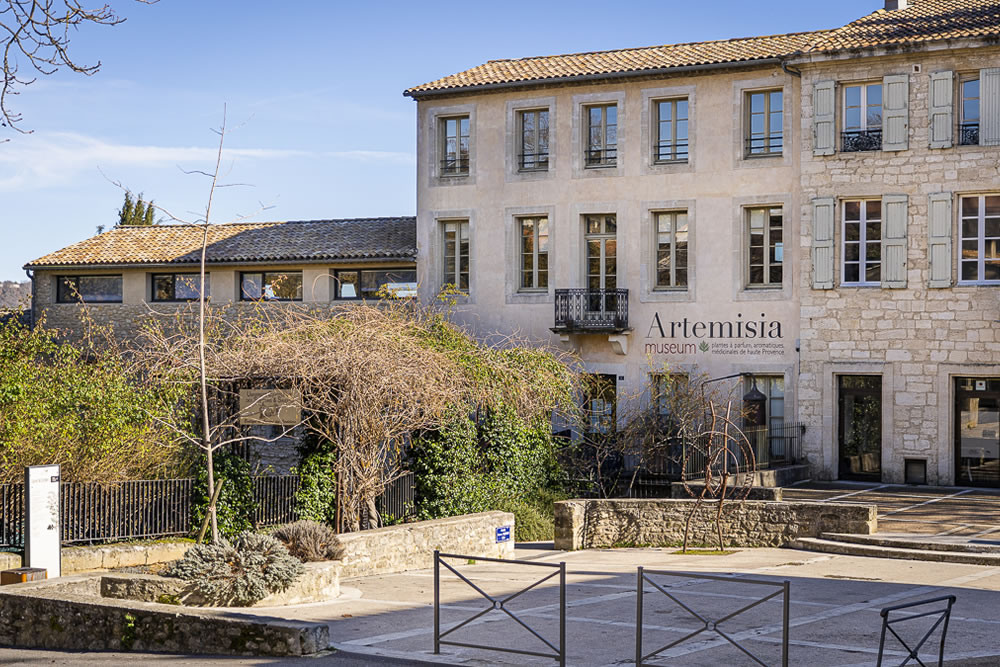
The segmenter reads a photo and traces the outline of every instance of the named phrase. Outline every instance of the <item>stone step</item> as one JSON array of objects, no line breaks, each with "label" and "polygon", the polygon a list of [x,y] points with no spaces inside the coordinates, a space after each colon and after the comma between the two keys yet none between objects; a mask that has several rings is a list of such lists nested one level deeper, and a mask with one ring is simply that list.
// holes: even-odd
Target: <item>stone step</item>
[{"label": "stone step", "polygon": [[830,533],[822,533],[820,537],[826,540],[876,546],[897,548],[970,553],[1000,554],[1000,543],[978,543],[965,541],[961,538],[950,539],[946,537],[928,537],[893,534],[874,534],[870,535],[860,534]]},{"label": "stone step", "polygon": [[1000,554],[990,554],[901,548],[862,544],[818,538],[799,538],[789,543],[788,547],[811,551],[843,555],[859,556],[967,564],[1000,566]]}]

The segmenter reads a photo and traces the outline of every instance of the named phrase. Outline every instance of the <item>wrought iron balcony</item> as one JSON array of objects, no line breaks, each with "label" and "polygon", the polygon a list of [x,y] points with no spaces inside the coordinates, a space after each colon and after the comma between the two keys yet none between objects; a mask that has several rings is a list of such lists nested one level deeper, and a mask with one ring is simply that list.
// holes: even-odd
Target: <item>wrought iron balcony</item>
[{"label": "wrought iron balcony", "polygon": [[848,131],[842,132],[842,152],[848,152],[877,151],[882,149],[882,129],[867,130]]},{"label": "wrought iron balcony", "polygon": [[467,175],[469,172],[469,167],[470,161],[468,157],[450,157],[441,161],[441,175],[445,176],[458,175]]},{"label": "wrought iron balcony", "polygon": [[610,145],[604,149],[594,148],[584,150],[585,166],[590,167],[605,167],[616,166],[617,162],[617,149],[616,145]]},{"label": "wrought iron balcony", "polygon": [[587,289],[555,289],[555,325],[551,330],[557,333],[621,333],[629,330],[628,319],[628,289]]},{"label": "wrought iron balcony", "polygon": [[745,141],[746,156],[751,157],[775,156],[783,154],[783,134],[779,131],[766,136],[758,136],[747,138]]},{"label": "wrought iron balcony", "polygon": [[959,125],[959,145],[979,145],[979,130],[980,126],[979,122],[966,122]]},{"label": "wrought iron balcony", "polygon": [[663,162],[687,162],[689,155],[689,142],[686,140],[679,140],[675,142],[658,142],[654,148],[655,150],[654,161],[658,163]]},{"label": "wrought iron balcony", "polygon": [[549,163],[549,155],[547,151],[546,152],[526,153],[519,155],[518,168],[521,171],[543,171],[548,169]]}]

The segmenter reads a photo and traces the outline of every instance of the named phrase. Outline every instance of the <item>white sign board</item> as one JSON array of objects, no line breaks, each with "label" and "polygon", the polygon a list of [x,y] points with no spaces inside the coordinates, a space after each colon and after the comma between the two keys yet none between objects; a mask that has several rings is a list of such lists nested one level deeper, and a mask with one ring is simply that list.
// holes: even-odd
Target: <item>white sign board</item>
[{"label": "white sign board", "polygon": [[239,391],[240,403],[240,424],[246,426],[263,425],[296,426],[301,420],[300,397],[297,391],[277,389],[243,389]]},{"label": "white sign board", "polygon": [[25,557],[27,567],[42,568],[47,570],[47,578],[61,577],[60,502],[60,465],[46,465],[26,467],[25,472]]}]

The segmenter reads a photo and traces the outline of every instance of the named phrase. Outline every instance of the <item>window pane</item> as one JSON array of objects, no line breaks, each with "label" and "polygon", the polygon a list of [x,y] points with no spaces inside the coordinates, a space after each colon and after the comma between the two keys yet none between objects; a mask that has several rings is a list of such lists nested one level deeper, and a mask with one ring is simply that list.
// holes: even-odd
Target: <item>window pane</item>
[{"label": "window pane", "polygon": [[273,272],[264,274],[264,284],[262,290],[262,295],[265,300],[302,300],[302,272]]},{"label": "window pane", "polygon": [[881,201],[877,200],[870,200],[866,202],[866,220],[881,220]]},{"label": "window pane", "polygon": [[617,124],[617,105],[610,105],[606,107],[606,121],[609,126]]},{"label": "window pane", "polygon": [[860,202],[856,201],[846,201],[844,208],[844,214],[845,220],[860,220]]},{"label": "window pane", "polygon": [[122,276],[80,276],[77,283],[80,295],[85,302],[116,302],[122,300]]},{"label": "window pane", "polygon": [[848,222],[845,223],[845,241],[850,242],[855,242],[860,240],[860,223],[856,222]]},{"label": "window pane", "polygon": [[979,201],[979,197],[962,197],[962,216],[974,216],[978,215]]},{"label": "window pane", "polygon": [[867,102],[868,106],[881,106],[882,102],[882,84],[869,84],[867,87]]},{"label": "window pane", "polygon": [[865,278],[866,282],[880,282],[881,278],[880,268],[880,264],[876,263],[869,263],[867,266],[865,274],[867,274]]},{"label": "window pane", "polygon": [[358,289],[358,272],[341,272],[337,273],[337,297],[343,299],[354,299],[360,296]]},{"label": "window pane", "polygon": [[858,261],[860,258],[860,245],[857,243],[847,243],[844,247],[844,253],[845,261]]},{"label": "window pane", "polygon": [[963,261],[961,264],[961,280],[968,281],[978,280],[978,266],[976,262]]},{"label": "window pane", "polygon": [[775,91],[770,93],[770,107],[769,111],[773,113],[782,111],[782,91]]},{"label": "window pane", "polygon": [[[197,300],[200,296],[199,286],[201,282],[201,278],[200,274],[178,274],[174,276],[174,299],[179,300]],[[206,298],[210,293],[210,277],[206,273]]]},{"label": "window pane", "polygon": [[262,292],[262,273],[243,273],[241,280],[241,298],[246,299],[255,300],[261,298]]},{"label": "window pane", "polygon": [[975,122],[979,120],[979,100],[977,99],[971,100],[967,99],[962,101],[962,120],[968,122]]},{"label": "window pane", "polygon": [[850,264],[845,266],[845,282],[854,283],[859,282],[859,266],[856,264]]},{"label": "window pane", "polygon": [[848,86],[844,88],[845,105],[856,107],[860,105],[861,101],[861,90],[860,86]]},{"label": "window pane", "polygon": [[870,242],[881,240],[881,224],[878,222],[868,222],[865,227],[866,241]]},{"label": "window pane", "polygon": [[172,275],[158,275],[153,278],[153,301],[168,301],[173,299],[173,288],[174,284]]}]

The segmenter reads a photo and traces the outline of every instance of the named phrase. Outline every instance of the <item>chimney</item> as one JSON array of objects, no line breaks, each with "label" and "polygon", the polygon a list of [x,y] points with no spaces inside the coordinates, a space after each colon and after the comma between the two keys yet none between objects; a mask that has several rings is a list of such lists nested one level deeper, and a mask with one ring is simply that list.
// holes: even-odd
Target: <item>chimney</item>
[{"label": "chimney", "polygon": [[906,9],[909,4],[909,0],[885,0],[885,10],[890,11],[900,9]]}]

